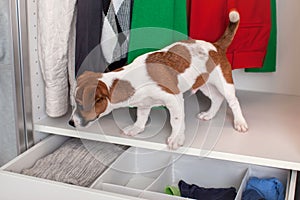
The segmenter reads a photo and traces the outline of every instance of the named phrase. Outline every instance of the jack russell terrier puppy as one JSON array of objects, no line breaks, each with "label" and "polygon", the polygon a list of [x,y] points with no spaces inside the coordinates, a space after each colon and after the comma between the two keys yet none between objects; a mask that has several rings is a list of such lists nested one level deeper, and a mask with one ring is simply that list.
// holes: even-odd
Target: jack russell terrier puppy
[{"label": "jack russell terrier puppy", "polygon": [[229,24],[224,33],[217,42],[211,43],[200,40],[191,40],[180,41],[170,45],[158,51],[147,53],[138,57],[130,64],[113,72],[105,73],[96,73],[87,71],[78,77],[75,98],[76,103],[69,124],[75,127],[83,127],[88,125],[99,118],[108,114],[114,109],[131,106],[137,108],[137,119],[135,123],[123,129],[123,134],[132,136],[136,135],[144,130],[151,108],[151,107],[163,105],[168,108],[170,115],[170,123],[173,131],[167,140],[167,143],[170,149],[176,149],[183,145],[185,138],[185,119],[183,93],[190,90],[194,93],[199,89],[207,96],[211,99],[211,106],[208,111],[199,113],[198,117],[203,120],[210,120],[215,116],[225,98],[233,112],[234,120],[234,127],[237,131],[244,132],[248,131],[248,126],[244,118],[237,98],[235,92],[232,75],[231,66],[226,57],[226,50],[231,43],[237,30],[240,20],[239,12],[233,10],[229,14]]}]

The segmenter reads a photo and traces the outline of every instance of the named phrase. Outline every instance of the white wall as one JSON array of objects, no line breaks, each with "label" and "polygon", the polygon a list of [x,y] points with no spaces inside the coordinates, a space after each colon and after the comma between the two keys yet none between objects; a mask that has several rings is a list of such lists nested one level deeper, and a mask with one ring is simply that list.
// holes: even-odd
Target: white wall
[{"label": "white wall", "polygon": [[281,93],[295,95],[300,95],[300,0],[277,0],[277,26],[278,31],[277,40],[277,71],[274,73],[245,73],[244,70],[234,70],[234,77],[237,90],[238,89],[268,92],[277,93]]}]

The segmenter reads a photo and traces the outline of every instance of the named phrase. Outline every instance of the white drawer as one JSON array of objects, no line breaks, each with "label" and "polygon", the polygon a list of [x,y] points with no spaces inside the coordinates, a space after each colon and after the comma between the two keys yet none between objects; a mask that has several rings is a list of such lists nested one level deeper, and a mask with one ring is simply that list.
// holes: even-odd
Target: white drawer
[{"label": "white drawer", "polygon": [[[236,200],[240,199],[241,192],[247,180],[248,176],[269,177],[274,176],[283,182],[286,186],[286,199],[290,200],[294,199],[295,186],[296,182],[296,171],[292,171],[251,165],[211,159],[201,159],[191,156],[179,156],[176,154],[169,154],[165,152],[156,152],[152,150],[148,150],[136,148],[131,148],[120,156],[94,183],[90,188],[81,187],[42,179],[19,174],[23,169],[31,167],[39,159],[52,152],[62,145],[69,137],[58,136],[54,135],[47,138],[10,162],[1,168],[0,175],[0,199],[11,200],[20,198],[25,199],[45,199],[47,200],[60,199],[80,200],[85,199],[94,200],[105,199],[138,199],[142,198],[149,199],[181,199],[166,195],[162,193],[163,187],[167,184],[173,184],[181,178],[197,184],[197,181],[208,180],[210,175],[210,181],[202,182],[198,184],[209,187],[213,186],[220,187],[234,186],[239,190]],[[126,183],[137,174],[146,175],[147,179],[144,185],[140,185],[136,188],[126,187]],[[191,163],[196,166],[191,167]],[[198,171],[197,175],[192,176]]]},{"label": "white drawer", "polygon": [[[117,192],[126,195],[156,200],[159,199],[183,199],[185,198],[175,197],[164,194],[164,188],[168,185],[176,185],[181,180],[208,188],[212,187],[217,188],[222,188],[235,187],[237,190],[236,200],[240,200],[248,179],[253,176],[261,178],[270,178],[274,177],[280,180],[286,188],[286,199],[293,199],[293,192],[289,192],[295,189],[290,183],[291,181],[290,176],[291,172],[287,170],[253,165],[199,157],[187,155],[182,155],[132,147],[125,152],[111,165],[109,169],[100,176],[91,187],[94,188],[111,192]],[[141,182],[134,181],[135,185],[131,181],[133,178],[135,181],[137,176]],[[150,183],[149,179],[154,179]],[[131,183],[129,187],[127,183]]]},{"label": "white drawer", "polygon": [[[63,199],[66,200],[81,200],[85,199],[94,200],[104,200],[111,199],[113,200],[128,199],[128,196],[121,195],[93,189],[76,186],[38,178],[19,174],[22,169],[32,167],[37,160],[51,153],[62,145],[69,137],[66,137],[54,135],[55,136],[50,136],[2,167],[0,171],[0,199],[7,200],[25,199],[36,200],[42,199],[47,200]],[[132,197],[131,199],[138,199]]]}]

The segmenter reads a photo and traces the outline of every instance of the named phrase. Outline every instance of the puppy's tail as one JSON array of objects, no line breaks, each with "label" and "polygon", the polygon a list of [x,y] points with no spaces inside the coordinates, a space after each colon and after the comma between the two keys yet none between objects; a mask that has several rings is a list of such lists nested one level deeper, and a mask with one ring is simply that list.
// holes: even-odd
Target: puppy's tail
[{"label": "puppy's tail", "polygon": [[232,41],[235,35],[239,25],[240,20],[240,16],[238,12],[239,11],[233,10],[229,12],[229,20],[230,22],[226,29],[224,33],[215,44],[219,46],[220,48],[225,50],[228,48]]}]

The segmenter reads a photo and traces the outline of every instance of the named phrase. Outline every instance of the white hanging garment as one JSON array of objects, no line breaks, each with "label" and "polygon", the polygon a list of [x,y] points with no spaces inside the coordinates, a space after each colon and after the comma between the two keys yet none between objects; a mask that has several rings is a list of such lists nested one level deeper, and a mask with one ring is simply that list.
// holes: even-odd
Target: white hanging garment
[{"label": "white hanging garment", "polygon": [[[73,93],[73,91],[75,80],[75,65],[74,67],[75,59],[75,32],[76,10],[75,8],[76,0],[37,0],[37,14],[38,48],[39,60],[45,84],[46,113],[51,117],[58,117],[64,115],[68,109],[68,90],[68,80],[70,77],[70,92]],[[71,104],[74,102],[71,99]]]}]

